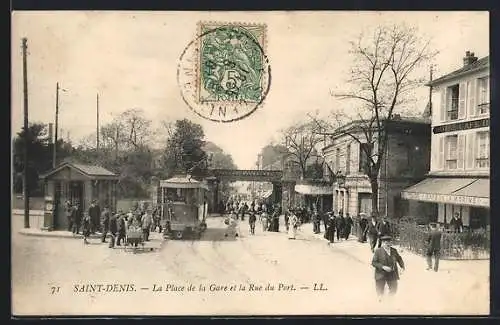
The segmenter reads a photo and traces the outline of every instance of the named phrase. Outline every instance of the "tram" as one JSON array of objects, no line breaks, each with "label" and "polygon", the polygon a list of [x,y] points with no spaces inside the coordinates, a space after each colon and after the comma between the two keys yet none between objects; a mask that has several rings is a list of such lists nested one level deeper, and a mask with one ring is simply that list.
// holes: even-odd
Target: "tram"
[{"label": "tram", "polygon": [[206,229],[207,204],[206,195],[208,187],[204,182],[193,179],[190,175],[183,175],[160,181],[159,196],[160,205],[161,221],[164,231],[164,237],[176,239],[180,239],[188,237],[200,238],[202,234]]}]

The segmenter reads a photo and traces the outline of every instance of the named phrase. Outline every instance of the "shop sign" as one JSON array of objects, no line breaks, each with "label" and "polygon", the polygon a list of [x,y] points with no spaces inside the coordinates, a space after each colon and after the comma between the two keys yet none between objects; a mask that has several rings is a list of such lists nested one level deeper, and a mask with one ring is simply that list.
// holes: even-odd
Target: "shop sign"
[{"label": "shop sign", "polygon": [[426,201],[440,203],[445,203],[463,205],[489,207],[489,198],[462,196],[446,194],[428,193],[419,193],[405,192],[403,191],[401,196],[405,199],[411,200],[422,201]]},{"label": "shop sign", "polygon": [[489,127],[490,123],[490,119],[486,117],[486,119],[477,120],[457,123],[450,124],[437,126],[433,128],[433,133],[435,134],[449,132],[460,131],[465,130],[485,127]]}]

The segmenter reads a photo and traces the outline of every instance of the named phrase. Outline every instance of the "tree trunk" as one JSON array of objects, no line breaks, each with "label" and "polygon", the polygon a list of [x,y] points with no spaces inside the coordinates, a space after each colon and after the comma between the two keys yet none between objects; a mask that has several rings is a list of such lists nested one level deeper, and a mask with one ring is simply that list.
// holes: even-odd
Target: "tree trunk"
[{"label": "tree trunk", "polygon": [[378,217],[379,217],[378,205],[379,193],[379,187],[378,178],[376,177],[370,177],[370,182],[372,194],[371,196],[372,202],[372,214]]}]

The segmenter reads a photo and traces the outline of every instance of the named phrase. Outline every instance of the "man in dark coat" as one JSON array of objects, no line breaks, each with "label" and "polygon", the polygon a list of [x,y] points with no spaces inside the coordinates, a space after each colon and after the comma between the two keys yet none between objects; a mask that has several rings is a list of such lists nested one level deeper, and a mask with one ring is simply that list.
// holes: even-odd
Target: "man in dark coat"
[{"label": "man in dark coat", "polygon": [[377,243],[378,235],[378,224],[375,216],[373,215],[370,222],[369,221],[365,230],[365,234],[367,237],[369,241],[370,247],[372,252],[374,252],[375,247]]},{"label": "man in dark coat", "polygon": [[109,244],[109,248],[114,248],[115,245],[116,235],[118,231],[118,216],[116,213],[112,213],[110,216],[109,221],[109,232],[111,236],[110,242]]},{"label": "man in dark coat", "polygon": [[328,216],[327,227],[325,233],[325,239],[329,240],[328,241],[328,245],[332,244],[334,243],[336,224],[336,219],[333,213],[334,212],[332,212],[328,214]]},{"label": "man in dark coat", "polygon": [[399,278],[398,265],[404,270],[405,266],[401,257],[395,248],[391,247],[391,236],[381,236],[382,247],[376,249],[371,263],[375,270],[375,279],[376,291],[380,299],[384,292],[385,286],[387,283],[389,290],[389,294],[392,295],[397,292],[398,282]]},{"label": "man in dark coat", "polygon": [[72,231],[73,227],[73,223],[74,223],[72,214],[73,208],[70,201],[68,200],[66,200],[64,207],[65,213],[68,223],[68,231]]},{"label": "man in dark coat", "polygon": [[73,225],[73,233],[75,234],[79,234],[82,218],[82,212],[79,203],[76,203],[73,207],[72,213]]},{"label": "man in dark coat", "polygon": [[94,199],[91,204],[88,210],[88,214],[90,218],[91,226],[91,233],[95,233],[97,230],[100,224],[101,209],[100,208],[96,201]]},{"label": "man in dark coat", "polygon": [[121,246],[122,239],[124,241],[125,241],[126,233],[126,215],[120,211],[119,212],[119,216],[117,222],[117,239],[116,244],[117,246]]},{"label": "man in dark coat", "polygon": [[450,221],[450,227],[452,231],[452,232],[459,233],[463,231],[463,223],[461,219],[460,218],[458,213],[455,213],[453,217]]},{"label": "man in dark coat", "polygon": [[336,218],[336,231],[337,241],[340,241],[341,238],[343,238],[345,224],[345,220],[341,212],[340,212],[338,216]]},{"label": "man in dark coat", "polygon": [[255,235],[255,230],[256,216],[256,212],[252,210],[250,210],[249,213],[250,213],[249,217],[249,221],[250,233],[251,235]]},{"label": "man in dark coat", "polygon": [[[379,223],[377,230],[378,230],[378,237],[379,239],[384,236],[392,236],[392,231],[390,223],[389,224],[387,216],[384,216],[382,221],[383,222]],[[379,240],[378,243],[378,247],[381,247],[381,240]]]},{"label": "man in dark coat", "polygon": [[365,243],[367,240],[366,235],[366,229],[368,225],[368,221],[364,215],[362,215],[360,216],[359,225],[360,231],[358,237],[359,235],[358,241]]},{"label": "man in dark coat", "polygon": [[101,229],[102,233],[101,242],[105,243],[106,236],[108,232],[109,227],[110,213],[110,212],[107,206],[103,209],[103,210],[101,214],[101,219],[100,221],[101,225]]},{"label": "man in dark coat", "polygon": [[[442,234],[437,227],[437,223],[430,223],[430,232],[426,239],[427,251],[426,250],[427,264],[427,270],[431,270],[433,268],[436,273],[438,271],[440,255],[441,245],[441,240]],[[434,269],[432,266],[432,258],[434,255]]]},{"label": "man in dark coat", "polygon": [[351,232],[351,229],[353,224],[353,220],[349,214],[350,213],[347,213],[345,218],[344,219],[345,224],[344,225],[344,236],[345,240],[348,240],[349,236]]}]

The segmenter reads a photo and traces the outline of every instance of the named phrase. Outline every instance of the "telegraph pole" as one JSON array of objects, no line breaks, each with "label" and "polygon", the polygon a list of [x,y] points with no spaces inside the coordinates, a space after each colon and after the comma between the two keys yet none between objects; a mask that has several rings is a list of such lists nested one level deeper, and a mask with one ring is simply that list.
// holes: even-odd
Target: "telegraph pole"
[{"label": "telegraph pole", "polygon": [[23,185],[24,207],[24,228],[30,228],[29,207],[29,200],[28,179],[27,175],[28,171],[28,140],[30,136],[29,132],[28,115],[28,95],[27,72],[27,38],[22,38],[23,62],[23,85],[24,107],[24,129],[25,135],[24,152]]},{"label": "telegraph pole", "polygon": [[[429,88],[429,111],[431,118],[432,116],[432,92],[433,88],[431,85]],[[431,65],[430,68],[430,82],[434,81],[433,80],[433,65]]]},{"label": "telegraph pole", "polygon": [[59,84],[57,81],[56,86],[56,99],[55,118],[55,137],[53,151],[53,168],[57,167],[56,166],[57,152],[58,132],[58,123],[59,103]]},{"label": "telegraph pole", "polygon": [[96,149],[98,154],[99,150],[99,133],[100,135],[99,128],[99,94],[97,93],[96,99],[97,123],[97,128],[96,132],[97,138]]}]

